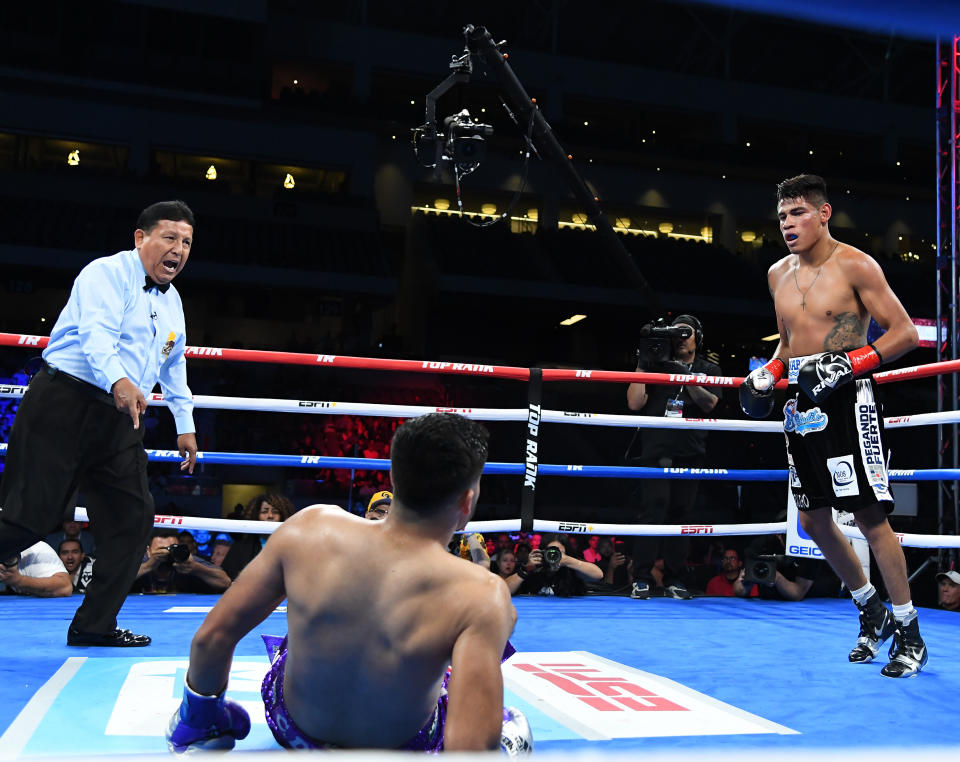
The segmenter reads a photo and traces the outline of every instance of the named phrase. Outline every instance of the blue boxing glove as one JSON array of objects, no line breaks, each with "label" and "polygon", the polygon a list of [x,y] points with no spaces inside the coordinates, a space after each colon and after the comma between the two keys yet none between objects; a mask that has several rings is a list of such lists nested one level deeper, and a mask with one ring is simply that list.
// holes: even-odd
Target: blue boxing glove
[{"label": "blue boxing glove", "polygon": [[534,746],[532,733],[526,718],[519,710],[513,707],[504,707],[500,747],[501,752],[512,757],[531,754]]},{"label": "blue boxing glove", "polygon": [[783,376],[786,371],[786,366],[780,358],[775,358],[763,366],[752,371],[741,384],[739,390],[739,395],[741,407],[746,414],[753,418],[765,418],[772,410],[774,403],[774,389],[776,384]]},{"label": "blue boxing glove", "polygon": [[248,712],[235,702],[225,698],[223,694],[211,696],[198,694],[185,683],[182,704],[171,718],[166,735],[169,751],[179,754],[199,750],[228,750],[233,748],[236,740],[245,738],[251,729]]},{"label": "blue boxing glove", "polygon": [[869,344],[861,348],[847,353],[825,352],[809,359],[800,367],[797,376],[797,384],[812,401],[819,404],[825,401],[835,389],[848,383],[856,377],[868,372],[881,364],[882,358],[873,346]]}]

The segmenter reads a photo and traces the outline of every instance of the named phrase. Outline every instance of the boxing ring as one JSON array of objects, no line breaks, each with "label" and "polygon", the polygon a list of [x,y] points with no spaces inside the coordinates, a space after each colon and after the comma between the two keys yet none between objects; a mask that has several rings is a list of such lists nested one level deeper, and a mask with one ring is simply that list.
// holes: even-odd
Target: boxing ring
[{"label": "boxing ring", "polygon": [[[949,715],[950,700],[960,695],[960,656],[955,651],[959,621],[954,613],[921,607],[922,631],[932,657],[918,678],[900,682],[880,677],[884,651],[873,664],[849,664],[845,655],[856,639],[857,616],[850,600],[820,598],[794,602],[730,598],[632,600],[623,596],[590,595],[578,598],[516,597],[518,621],[512,640],[519,652],[504,665],[505,703],[520,708],[530,720],[538,755],[649,753],[677,759],[706,751],[746,758],[774,753],[786,759],[867,751],[877,760],[904,754],[941,759],[960,749],[960,727]],[[218,596],[177,595],[129,596],[120,614],[120,625],[154,637],[147,649],[76,649],[65,646],[65,632],[77,600],[0,597],[0,632],[8,646],[3,668],[6,701],[0,703],[0,759],[38,759],[90,755],[108,759],[155,754],[166,759],[163,731],[181,696],[191,637]],[[672,469],[543,463],[537,458],[545,424],[627,427],[688,427],[767,434],[783,431],[778,421],[696,420],[549,410],[542,405],[541,384],[553,381],[678,384],[697,382],[730,389],[741,379],[588,370],[530,369],[468,363],[392,360],[190,346],[189,358],[513,379],[528,384],[527,408],[450,408],[311,400],[195,396],[196,409],[408,418],[442,409],[482,421],[508,421],[522,428],[524,462],[488,462],[485,476],[523,476],[519,518],[472,522],[466,529],[483,532],[528,531],[612,535],[747,535],[785,532],[786,522],[654,526],[543,519],[536,516],[536,482],[542,478],[666,478],[786,482],[786,469]],[[282,606],[238,644],[227,695],[246,705],[255,724],[234,753],[278,749],[263,719],[258,686],[269,665],[259,635],[286,632],[285,610]],[[388,459],[202,451],[197,464],[376,470],[389,469]],[[263,522],[157,515],[156,526],[263,534],[274,526]],[[939,363],[875,374],[880,383],[957,371],[960,363]],[[960,421],[960,411],[893,417],[887,429]],[[959,548],[960,537],[900,533],[904,547]],[[955,470],[891,470],[891,481],[957,479]],[[45,337],[0,333],[0,345],[42,348]],[[180,462],[176,450],[147,450],[151,462]],[[0,397],[17,398],[26,387],[2,386]],[[147,403],[163,406],[162,396],[153,394]]]}]

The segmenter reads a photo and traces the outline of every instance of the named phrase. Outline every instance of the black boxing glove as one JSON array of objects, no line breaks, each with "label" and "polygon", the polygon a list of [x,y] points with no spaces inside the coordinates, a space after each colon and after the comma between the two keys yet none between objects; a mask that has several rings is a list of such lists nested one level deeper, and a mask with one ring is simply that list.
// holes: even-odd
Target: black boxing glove
[{"label": "black boxing glove", "polygon": [[835,389],[876,368],[882,363],[882,357],[872,345],[868,345],[848,353],[825,352],[809,359],[800,367],[797,377],[798,386],[813,401],[819,404],[825,401]]},{"label": "black boxing glove", "polygon": [[763,366],[753,371],[744,379],[739,388],[739,394],[741,407],[746,414],[753,418],[764,418],[771,413],[774,403],[774,386],[783,376],[786,371],[786,366],[780,358],[775,358]]}]

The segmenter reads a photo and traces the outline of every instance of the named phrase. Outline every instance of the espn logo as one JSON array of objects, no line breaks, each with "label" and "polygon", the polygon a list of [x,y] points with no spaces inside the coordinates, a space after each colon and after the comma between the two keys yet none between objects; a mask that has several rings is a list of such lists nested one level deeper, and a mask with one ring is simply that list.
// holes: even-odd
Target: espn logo
[{"label": "espn logo", "polygon": [[714,527],[711,525],[681,525],[681,535],[687,535],[714,534]]},{"label": "espn logo", "polygon": [[512,666],[550,683],[580,701],[596,710],[607,712],[688,711],[688,709],[646,688],[620,676],[602,676],[599,670],[582,663],[544,663],[538,664],[513,662]]}]

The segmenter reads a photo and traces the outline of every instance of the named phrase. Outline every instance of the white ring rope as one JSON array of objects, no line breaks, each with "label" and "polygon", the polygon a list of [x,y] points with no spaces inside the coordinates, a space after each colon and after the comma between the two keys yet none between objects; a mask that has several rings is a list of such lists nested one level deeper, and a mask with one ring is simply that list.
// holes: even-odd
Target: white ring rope
[{"label": "white ring rope", "polygon": [[[245,411],[411,418],[435,412],[448,412],[457,413],[474,420],[489,421],[527,421],[529,409],[466,408],[427,406],[416,406],[310,400],[295,400],[197,395],[193,398],[196,409],[211,409]],[[741,431],[771,433],[783,433],[782,423],[775,421],[755,421],[731,419],[690,419],[622,414],[607,414],[567,411],[541,410],[541,422],[568,423],[599,426],[706,430],[711,431]],[[884,419],[885,426],[890,429],[915,426],[960,423],[960,410],[891,417]],[[0,398],[22,397],[27,386],[0,386]],[[161,394],[152,394],[147,397],[148,404],[154,406],[167,406]]]},{"label": "white ring rope", "polygon": [[[559,533],[622,536],[738,536],[786,533],[786,522],[735,524],[704,524],[674,525],[618,524],[534,519],[532,531],[540,533]],[[207,518],[158,514],[154,516],[154,527],[230,533],[272,534],[282,523],[278,522]],[[927,548],[960,548],[960,536],[925,535],[895,532],[901,546]],[[470,521],[460,533],[520,532],[520,519]],[[861,532],[855,527],[840,525],[841,533],[850,538],[865,540]],[[74,517],[75,521],[86,522],[90,520],[84,507],[76,507]]]}]

